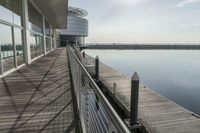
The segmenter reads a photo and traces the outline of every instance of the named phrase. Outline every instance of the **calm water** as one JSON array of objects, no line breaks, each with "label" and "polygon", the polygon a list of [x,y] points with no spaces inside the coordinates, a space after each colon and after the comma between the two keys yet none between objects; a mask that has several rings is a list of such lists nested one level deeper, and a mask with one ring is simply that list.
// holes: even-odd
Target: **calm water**
[{"label": "calm water", "polygon": [[86,50],[86,53],[94,57],[98,55],[101,61],[106,64],[130,76],[136,71],[140,74],[141,83],[156,91],[162,95],[166,97],[188,109],[200,115],[200,51],[196,50],[197,51],[189,50],[179,50],[181,51],[175,50]]}]

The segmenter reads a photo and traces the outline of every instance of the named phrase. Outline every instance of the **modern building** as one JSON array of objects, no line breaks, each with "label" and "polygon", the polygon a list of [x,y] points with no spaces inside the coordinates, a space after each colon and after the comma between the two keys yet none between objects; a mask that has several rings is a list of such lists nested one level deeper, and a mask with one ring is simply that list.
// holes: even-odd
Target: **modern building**
[{"label": "modern building", "polygon": [[22,66],[29,63],[55,49],[60,43],[60,37],[58,29],[67,28],[67,20],[68,4],[68,0],[0,0],[0,60],[0,77],[5,74],[17,69]]},{"label": "modern building", "polygon": [[84,45],[85,39],[88,35],[88,20],[84,18],[84,17],[88,15],[87,11],[86,11],[82,9],[73,7],[69,7],[68,12],[68,16],[67,29],[62,29],[60,30],[61,46],[65,46],[66,44],[67,43],[79,45]]}]

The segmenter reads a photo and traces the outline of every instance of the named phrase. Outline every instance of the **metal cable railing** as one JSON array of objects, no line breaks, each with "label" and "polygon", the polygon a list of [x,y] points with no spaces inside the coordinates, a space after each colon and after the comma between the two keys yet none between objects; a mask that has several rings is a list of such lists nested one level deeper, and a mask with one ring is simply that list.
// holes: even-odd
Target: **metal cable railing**
[{"label": "metal cable railing", "polygon": [[82,53],[78,51],[80,50],[75,46],[73,45],[74,52],[76,56],[83,65],[85,65],[86,62],[81,54]]},{"label": "metal cable railing", "polygon": [[68,56],[72,75],[72,79],[77,100],[78,104],[79,113],[83,130],[83,132],[88,133],[130,133],[129,129],[113,108],[99,88],[89,74],[81,62],[76,56],[73,49],[70,47],[67,48],[68,52]]}]

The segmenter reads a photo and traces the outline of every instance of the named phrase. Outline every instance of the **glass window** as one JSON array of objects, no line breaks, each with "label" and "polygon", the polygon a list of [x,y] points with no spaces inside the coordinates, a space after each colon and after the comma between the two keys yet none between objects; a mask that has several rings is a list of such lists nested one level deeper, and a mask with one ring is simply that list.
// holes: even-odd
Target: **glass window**
[{"label": "glass window", "polygon": [[0,24],[0,31],[1,35],[0,38],[1,54],[1,60],[3,72],[5,72],[13,68],[14,68],[14,59],[13,55],[14,55],[13,49],[12,34],[11,27],[9,26],[5,26],[7,25]]},{"label": "glass window", "polygon": [[41,55],[42,55],[43,49],[42,45],[43,43],[43,36],[39,35],[41,34],[35,34],[37,33],[30,32],[30,36],[29,39],[30,43],[31,55],[31,59],[32,59]]},{"label": "glass window", "polygon": [[45,35],[50,36],[50,27],[49,23],[45,20]]},{"label": "glass window", "polygon": [[1,15],[0,19],[4,21],[6,21],[12,23],[13,23],[13,19],[12,8],[12,0],[0,0],[0,17]]},{"label": "glass window", "polygon": [[14,24],[21,26],[22,24],[22,0],[13,0],[13,14]]},{"label": "glass window", "polygon": [[1,18],[4,22],[5,21],[16,24],[16,25],[21,26],[22,12],[22,5],[21,0],[0,0],[0,17],[1,15],[0,20]]},{"label": "glass window", "polygon": [[42,26],[43,28],[42,20],[42,16],[30,2],[28,3],[28,7],[29,21],[29,29],[37,32],[42,33]]},{"label": "glass window", "polygon": [[46,38],[46,50],[47,52],[51,50],[51,38],[47,37]]},{"label": "glass window", "polygon": [[16,56],[17,64],[18,66],[24,63],[24,46],[22,42],[22,30],[20,29],[15,28],[14,31],[15,42],[16,50]]},{"label": "glass window", "polygon": [[55,40],[56,39],[52,38],[52,49],[55,49]]},{"label": "glass window", "polygon": [[56,47],[59,47],[60,45],[60,40],[56,40]]},{"label": "glass window", "polygon": [[54,33],[55,31],[52,27],[51,29],[51,34],[50,32],[52,39],[54,37]]}]

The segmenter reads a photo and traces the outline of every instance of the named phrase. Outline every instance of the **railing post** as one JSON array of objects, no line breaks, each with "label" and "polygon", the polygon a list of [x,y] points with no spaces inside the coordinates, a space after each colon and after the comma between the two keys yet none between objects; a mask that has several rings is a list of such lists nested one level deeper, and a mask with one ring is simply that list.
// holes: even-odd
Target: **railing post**
[{"label": "railing post", "polygon": [[96,56],[95,61],[95,70],[96,80],[99,80],[99,58],[100,57]]},{"label": "railing post", "polygon": [[83,54],[82,52],[83,55],[83,58],[85,58],[85,52],[83,50]]},{"label": "railing post", "polygon": [[136,71],[132,77],[131,82],[131,101],[130,116],[130,126],[132,127],[136,125],[137,124],[138,112],[138,105],[139,89],[139,77]]}]

